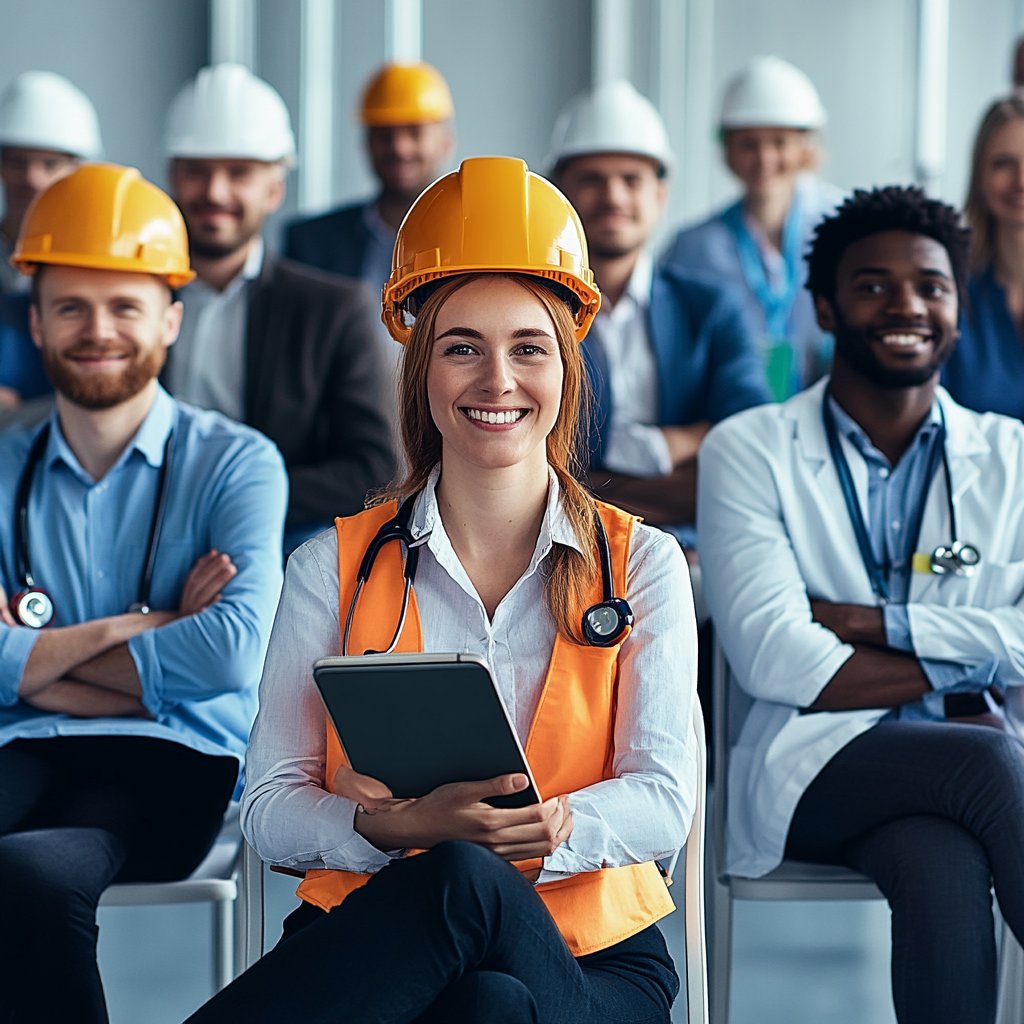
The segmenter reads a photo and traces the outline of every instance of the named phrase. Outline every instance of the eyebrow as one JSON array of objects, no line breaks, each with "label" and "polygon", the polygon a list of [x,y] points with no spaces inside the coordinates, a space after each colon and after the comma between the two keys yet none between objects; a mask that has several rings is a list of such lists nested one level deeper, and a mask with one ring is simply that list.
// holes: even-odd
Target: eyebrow
[{"label": "eyebrow", "polygon": [[[466,337],[478,340],[485,340],[483,334],[478,330],[468,327],[453,327],[435,337],[435,342],[450,336]],[[553,338],[551,333],[539,328],[521,328],[512,332],[512,337],[516,339],[538,337]]]},{"label": "eyebrow", "polygon": [[[893,272],[890,268],[882,267],[863,267],[857,269],[852,276],[855,279],[861,276],[870,275],[887,276],[891,276]],[[936,268],[922,268],[919,272],[927,276],[933,276],[942,278],[946,280],[951,280],[950,275]]]}]

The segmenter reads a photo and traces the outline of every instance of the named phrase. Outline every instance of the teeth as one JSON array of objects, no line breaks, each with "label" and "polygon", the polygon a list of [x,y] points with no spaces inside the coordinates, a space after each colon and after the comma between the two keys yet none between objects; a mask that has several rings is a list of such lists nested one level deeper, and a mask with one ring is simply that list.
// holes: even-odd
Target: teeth
[{"label": "teeth", "polygon": [[471,408],[466,409],[467,415],[472,419],[492,424],[505,424],[517,422],[521,419],[524,414],[524,410],[510,410],[501,412],[487,411]]},{"label": "teeth", "polygon": [[926,340],[919,335],[913,334],[898,334],[894,333],[884,335],[882,340],[885,344],[897,347],[912,347]]}]

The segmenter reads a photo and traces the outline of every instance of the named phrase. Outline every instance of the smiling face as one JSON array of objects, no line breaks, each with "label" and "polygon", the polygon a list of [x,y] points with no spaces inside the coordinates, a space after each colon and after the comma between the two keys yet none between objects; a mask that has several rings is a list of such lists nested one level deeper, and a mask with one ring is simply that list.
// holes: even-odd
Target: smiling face
[{"label": "smiling face", "polygon": [[42,352],[44,367],[56,390],[74,404],[90,409],[108,409],[134,397],[159,374],[165,361],[167,349],[177,336],[182,314],[182,303],[172,303],[170,290],[162,279],[147,274],[99,270],[52,265],[38,269],[37,302],[30,309],[32,336]]},{"label": "smiling face", "polygon": [[247,159],[202,159],[180,158],[171,162],[169,177],[172,194],[186,221],[191,252],[201,257],[217,259],[231,255],[253,240],[262,230],[265,219],[279,208],[285,197],[285,168],[279,164]]},{"label": "smiling face", "polygon": [[946,247],[928,236],[899,230],[876,233],[848,245],[837,266],[835,299],[815,298],[820,327],[835,334],[836,356],[878,386],[891,389],[915,387],[937,378],[940,369],[952,353],[958,334],[957,325],[958,305],[957,288]]},{"label": "smiling face", "polygon": [[368,127],[366,135],[366,145],[374,171],[385,191],[390,195],[405,197],[411,202],[442,173],[454,147],[454,135],[449,122],[433,122],[421,124]]},{"label": "smiling face", "polygon": [[981,195],[987,208],[997,222],[1018,228],[1024,226],[1024,119],[1018,117],[1011,120],[996,131],[986,147],[981,159],[978,182]]},{"label": "smiling face", "polygon": [[527,289],[509,277],[480,277],[451,294],[437,312],[426,382],[431,417],[442,437],[444,461],[459,460],[480,470],[505,468],[531,461],[546,465],[546,440],[558,417],[562,396],[563,368],[553,322],[544,304]]},{"label": "smiling face", "polygon": [[0,151],[0,181],[3,185],[5,204],[5,224],[16,233],[28,208],[36,196],[56,182],[69,175],[79,166],[80,161],[74,155],[49,150],[18,147],[3,147]]},{"label": "smiling face", "polygon": [[658,166],[653,159],[629,154],[601,153],[570,157],[558,174],[558,185],[577,211],[583,224],[591,255],[600,259],[618,259],[636,251],[643,246],[657,225],[664,210],[668,192],[667,179],[658,176]]}]

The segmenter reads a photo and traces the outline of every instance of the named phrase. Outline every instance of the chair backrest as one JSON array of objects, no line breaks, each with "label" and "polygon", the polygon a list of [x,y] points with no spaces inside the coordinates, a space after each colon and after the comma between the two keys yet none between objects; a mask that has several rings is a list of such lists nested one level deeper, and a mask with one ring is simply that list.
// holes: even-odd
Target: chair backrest
[{"label": "chair backrest", "polygon": [[715,797],[712,813],[712,839],[717,879],[724,884],[728,876],[725,872],[728,794],[729,759],[731,750],[739,736],[754,701],[736,685],[724,652],[716,634],[714,638],[712,657],[712,728],[713,758],[715,766]]}]

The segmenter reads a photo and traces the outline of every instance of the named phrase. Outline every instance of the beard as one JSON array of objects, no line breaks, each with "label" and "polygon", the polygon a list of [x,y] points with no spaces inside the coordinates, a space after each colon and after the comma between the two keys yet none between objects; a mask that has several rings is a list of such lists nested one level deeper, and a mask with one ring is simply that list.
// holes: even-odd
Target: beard
[{"label": "beard", "polygon": [[[833,304],[835,349],[836,354],[844,359],[847,364],[878,387],[895,390],[920,386],[931,380],[952,355],[956,339],[955,334],[942,338],[938,338],[933,346],[932,358],[926,364],[905,369],[888,367],[879,362],[872,348],[871,337],[878,330],[852,327],[846,323],[837,307]],[[920,327],[920,324],[894,324],[886,325],[894,332],[911,327]]]},{"label": "beard", "polygon": [[217,260],[230,256],[249,245],[262,229],[262,220],[254,224],[248,222],[243,210],[235,231],[218,236],[206,237],[193,227],[191,215],[199,212],[190,207],[183,210],[185,218],[190,250],[192,255],[205,259]]},{"label": "beard", "polygon": [[[142,351],[137,344],[129,353],[123,346],[106,348],[89,343],[74,345],[64,353],[57,353],[44,345],[42,349],[43,366],[55,390],[74,404],[90,410],[101,410],[111,408],[136,396],[161,372],[166,358],[167,349],[162,344]],[[91,354],[130,355],[126,364],[119,373],[80,376],[71,357]]]}]

